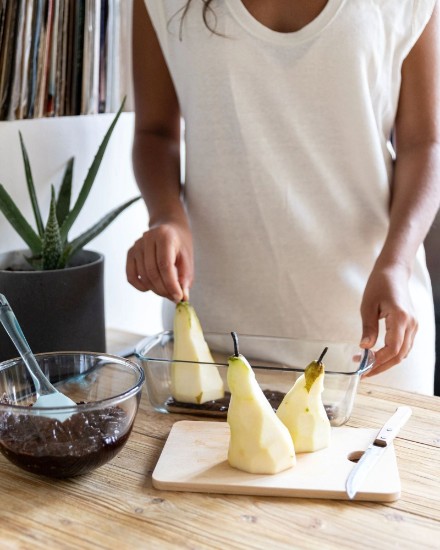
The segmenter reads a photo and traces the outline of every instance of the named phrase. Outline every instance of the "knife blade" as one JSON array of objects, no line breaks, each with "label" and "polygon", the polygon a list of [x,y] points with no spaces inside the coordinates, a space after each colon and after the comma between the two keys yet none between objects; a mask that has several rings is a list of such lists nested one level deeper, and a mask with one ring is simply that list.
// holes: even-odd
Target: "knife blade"
[{"label": "knife blade", "polygon": [[363,454],[360,459],[350,472],[346,482],[346,491],[350,501],[354,498],[365,479],[386,451],[401,428],[407,421],[413,412],[409,406],[402,406],[397,408],[395,412],[380,430],[375,439],[369,446]]}]

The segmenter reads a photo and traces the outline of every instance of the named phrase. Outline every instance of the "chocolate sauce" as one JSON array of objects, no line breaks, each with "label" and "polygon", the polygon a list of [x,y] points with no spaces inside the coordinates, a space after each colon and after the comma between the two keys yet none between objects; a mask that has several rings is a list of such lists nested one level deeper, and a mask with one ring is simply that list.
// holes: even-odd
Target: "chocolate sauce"
[{"label": "chocolate sauce", "polygon": [[[206,402],[202,404],[187,403],[178,401],[171,397],[164,403],[169,412],[175,412],[191,414],[201,414],[208,416],[226,417],[231,396],[230,392],[226,392],[223,398]],[[286,394],[285,393],[268,389],[262,390],[275,412]],[[325,405],[325,409],[329,420],[333,420],[335,417],[335,408],[329,405]]]},{"label": "chocolate sauce", "polygon": [[109,407],[105,409],[77,413],[62,422],[46,417],[6,412],[0,415],[0,452],[13,463],[21,468],[36,474],[59,478],[71,477],[83,474],[100,466],[112,459],[126,443],[131,431],[126,412],[118,407]]}]

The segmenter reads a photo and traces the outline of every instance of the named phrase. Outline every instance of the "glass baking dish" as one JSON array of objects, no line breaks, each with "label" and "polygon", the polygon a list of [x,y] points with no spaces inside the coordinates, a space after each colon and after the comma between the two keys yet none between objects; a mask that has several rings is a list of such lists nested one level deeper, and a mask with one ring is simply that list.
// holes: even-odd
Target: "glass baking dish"
[{"label": "glass baking dish", "polygon": [[[294,339],[277,337],[243,335],[239,334],[240,353],[244,355],[252,366],[258,382],[275,410],[284,396],[290,389],[309,363],[319,357],[324,348],[329,347],[324,359],[325,370],[323,402],[332,426],[340,426],[349,420],[361,375],[370,370],[374,363],[374,353],[349,343]],[[219,370],[225,386],[225,398],[200,404],[178,402],[171,396],[171,363],[185,363],[185,361],[173,361],[173,331],[166,331],[146,338],[136,346],[136,356],[145,369],[147,392],[152,405],[158,412],[191,414],[206,416],[226,417],[230,395],[227,383],[227,359],[233,352],[233,342],[230,334],[204,333],[215,363],[206,363]]]}]

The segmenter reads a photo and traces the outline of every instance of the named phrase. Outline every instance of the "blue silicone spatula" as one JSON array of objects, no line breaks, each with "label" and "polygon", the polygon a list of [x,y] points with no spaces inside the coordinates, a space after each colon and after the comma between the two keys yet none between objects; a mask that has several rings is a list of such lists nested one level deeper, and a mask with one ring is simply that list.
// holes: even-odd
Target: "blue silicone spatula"
[{"label": "blue silicone spatula", "polygon": [[[0,293],[0,321],[16,347],[33,380],[37,399],[33,404],[33,408],[43,409],[48,408],[76,407],[76,403],[53,386],[43,372],[34,356],[12,309],[5,296]],[[47,416],[63,421],[72,415],[72,411],[67,413],[44,411],[42,409],[41,414]]]}]

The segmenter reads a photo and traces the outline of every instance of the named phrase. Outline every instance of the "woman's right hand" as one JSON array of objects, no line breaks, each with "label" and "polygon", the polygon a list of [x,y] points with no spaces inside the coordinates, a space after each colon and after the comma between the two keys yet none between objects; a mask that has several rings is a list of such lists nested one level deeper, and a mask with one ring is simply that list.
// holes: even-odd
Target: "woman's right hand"
[{"label": "woman's right hand", "polygon": [[192,285],[194,269],[193,264],[193,251],[191,230],[186,223],[170,221],[152,226],[141,238],[136,241],[127,254],[126,272],[128,281],[137,289],[144,292],[151,290],[161,296],[169,299],[176,303],[180,301],[189,299],[189,289]]}]

